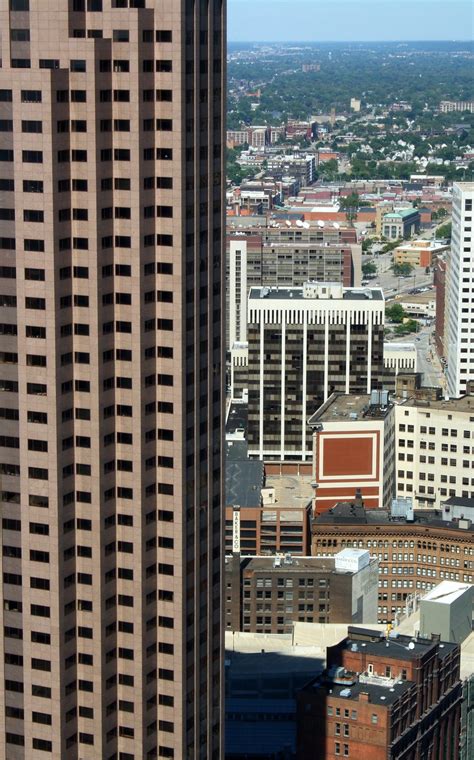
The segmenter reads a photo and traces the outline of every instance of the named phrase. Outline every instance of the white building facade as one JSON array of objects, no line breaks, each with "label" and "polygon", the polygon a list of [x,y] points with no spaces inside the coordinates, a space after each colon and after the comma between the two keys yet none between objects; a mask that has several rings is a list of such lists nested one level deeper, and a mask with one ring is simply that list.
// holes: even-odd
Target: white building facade
[{"label": "white building facade", "polygon": [[459,399],[429,401],[410,399],[395,407],[396,441],[396,487],[397,497],[411,497],[416,508],[440,509],[443,502],[450,497],[474,498],[474,396],[467,395]]},{"label": "white building facade", "polygon": [[467,380],[474,379],[474,250],[472,228],[474,197],[474,183],[460,183],[453,186],[452,233],[451,254],[448,259],[448,283],[446,305],[447,385],[449,396],[458,397],[465,393]]}]

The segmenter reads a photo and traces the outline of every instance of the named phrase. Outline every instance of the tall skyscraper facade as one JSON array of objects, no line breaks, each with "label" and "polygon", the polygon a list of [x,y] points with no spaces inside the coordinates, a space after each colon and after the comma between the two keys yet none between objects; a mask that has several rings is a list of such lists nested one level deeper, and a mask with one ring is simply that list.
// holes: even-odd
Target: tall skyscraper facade
[{"label": "tall skyscraper facade", "polygon": [[0,0],[0,243],[1,261],[0,448],[2,559],[0,758],[103,758],[121,760],[145,758],[206,759],[221,757],[221,522],[223,342],[224,287],[223,236],[225,2],[213,0]]},{"label": "tall skyscraper facade", "polygon": [[472,228],[474,197],[474,183],[455,183],[453,189],[452,232],[451,252],[448,258],[448,263],[445,332],[445,353],[447,360],[447,389],[451,396],[458,397],[465,393],[467,380],[474,379],[474,246]]},{"label": "tall skyscraper facade", "polygon": [[248,373],[249,408],[248,419],[249,456],[263,460],[312,461],[312,433],[307,421],[332,393],[370,394],[372,390],[381,389],[384,368],[383,353],[385,302],[381,289],[348,289],[337,283],[306,283],[301,287],[251,288],[248,301],[249,368]]}]

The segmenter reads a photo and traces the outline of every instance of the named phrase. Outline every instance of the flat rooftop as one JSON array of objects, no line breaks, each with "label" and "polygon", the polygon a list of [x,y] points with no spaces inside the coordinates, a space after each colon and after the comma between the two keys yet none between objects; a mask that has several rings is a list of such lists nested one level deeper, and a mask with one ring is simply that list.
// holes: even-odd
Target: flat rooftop
[{"label": "flat rooftop", "polygon": [[459,398],[439,399],[435,400],[409,397],[407,400],[400,400],[399,404],[405,407],[411,407],[430,409],[450,412],[454,411],[474,414],[474,395],[465,395]]},{"label": "flat rooftop", "polygon": [[[384,296],[381,288],[344,288],[343,291],[342,299],[313,298],[304,296],[302,287],[284,287],[266,288],[258,286],[252,286],[249,295],[249,300],[288,300],[286,299],[305,301],[303,302],[332,303],[338,300],[351,301],[384,301]],[[265,296],[261,295],[262,291],[266,291]]]},{"label": "flat rooftop", "polygon": [[248,459],[248,444],[245,438],[239,439],[226,439],[225,444],[226,461],[234,460],[235,461],[240,461]]},{"label": "flat rooftop", "polygon": [[329,680],[325,680],[324,677],[317,677],[302,690],[305,691],[311,691],[317,689],[323,689],[333,698],[345,698],[349,701],[354,701],[358,702],[361,694],[369,694],[370,704],[381,705],[390,705],[397,701],[405,692],[414,687],[414,682],[408,681],[402,681],[394,683],[392,687],[381,686],[374,684],[357,682],[351,685],[344,685],[336,684]]},{"label": "flat rooftop", "polygon": [[434,289],[432,290],[426,291],[423,293],[411,294],[405,294],[401,297],[396,299],[398,303],[404,303],[427,304],[435,300],[436,294]]},{"label": "flat rooftop", "polygon": [[404,518],[393,518],[388,511],[381,509],[372,509],[366,510],[363,505],[347,502],[340,502],[327,511],[317,515],[314,519],[314,524],[321,525],[338,525],[342,526],[359,525],[370,525],[391,526],[394,530],[399,526],[409,526],[441,528],[462,531],[467,534],[474,534],[474,524],[467,528],[460,528],[457,521],[449,521],[443,520],[441,510],[415,510],[414,515],[414,520],[408,521]]},{"label": "flat rooftop", "polygon": [[344,644],[343,650],[347,651],[351,651],[356,644],[359,651],[363,652],[368,655],[386,658],[392,658],[404,660],[411,660],[419,657],[431,649],[437,643],[431,639],[417,638],[401,635],[386,638],[383,634],[376,632],[373,640],[369,640],[368,637],[353,635],[349,635]]},{"label": "flat rooftop", "polygon": [[264,465],[261,460],[230,460],[226,462],[225,475],[225,506],[260,507],[261,503],[261,490],[264,484]]},{"label": "flat rooftop", "polygon": [[410,352],[416,354],[416,346],[414,343],[402,342],[392,342],[388,343],[384,342],[384,354],[386,351],[393,352],[405,353]]},{"label": "flat rooftop", "polygon": [[311,485],[312,479],[310,476],[270,475],[266,475],[265,488],[275,488],[275,504],[264,504],[263,508],[266,510],[278,509],[288,507],[294,508],[297,507],[304,509],[312,499],[313,495],[313,490]]},{"label": "flat rooftop", "polygon": [[235,401],[232,401],[227,417],[225,429],[227,433],[233,433],[237,430],[247,431],[248,423],[248,403],[244,402],[239,403]]},{"label": "flat rooftop", "polygon": [[371,405],[371,396],[367,394],[356,395],[352,394],[339,394],[335,393],[308,419],[308,425],[313,426],[318,423],[331,422],[340,420],[349,421],[381,419],[382,420],[388,415],[393,407],[393,403],[389,402],[388,406],[382,406],[378,404]]},{"label": "flat rooftop", "polygon": [[[292,556],[290,563],[285,562],[284,557],[279,557],[280,564],[275,565],[275,556],[252,556],[247,558],[243,556],[241,560],[246,562],[242,567],[243,572],[250,570],[254,572],[276,573],[281,574],[283,570],[286,575],[293,573],[309,572],[322,573],[334,572],[338,574],[353,575],[352,571],[336,570],[336,561],[334,557],[296,556]],[[370,562],[375,563],[377,559],[373,558]]]},{"label": "flat rooftop", "polygon": [[426,601],[435,602],[448,605],[463,595],[468,588],[471,588],[471,584],[464,584],[452,581],[443,581],[434,588],[429,591],[423,596],[422,601]]}]

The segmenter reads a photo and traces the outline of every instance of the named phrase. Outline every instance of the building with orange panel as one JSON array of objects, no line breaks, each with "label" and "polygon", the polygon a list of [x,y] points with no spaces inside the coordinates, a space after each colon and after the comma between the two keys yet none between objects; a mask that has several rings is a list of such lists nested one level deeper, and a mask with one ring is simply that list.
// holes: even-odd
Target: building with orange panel
[{"label": "building with orange panel", "polygon": [[400,264],[407,263],[413,266],[428,267],[432,266],[438,255],[449,249],[449,246],[426,240],[415,240],[397,247],[394,251],[394,263]]},{"label": "building with orange panel", "polygon": [[394,408],[386,393],[375,391],[370,395],[353,395],[338,393],[332,395],[308,421],[313,431],[313,466],[314,486],[313,513],[319,514],[332,508],[339,502],[349,500],[358,489],[367,509],[389,507],[394,494],[394,476],[393,451],[395,430],[394,423]]}]

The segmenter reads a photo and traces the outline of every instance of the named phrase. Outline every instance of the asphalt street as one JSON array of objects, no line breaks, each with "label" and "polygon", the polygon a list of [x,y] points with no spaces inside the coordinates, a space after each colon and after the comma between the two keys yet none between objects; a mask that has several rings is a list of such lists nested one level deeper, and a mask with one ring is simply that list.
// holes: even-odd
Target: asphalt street
[{"label": "asphalt street", "polygon": [[415,267],[411,275],[407,277],[401,277],[394,275],[391,269],[392,261],[392,256],[390,253],[373,256],[363,256],[363,263],[370,262],[374,263],[377,268],[377,272],[376,277],[368,281],[371,287],[381,286],[384,292],[387,301],[398,295],[405,294],[412,289],[420,287],[427,287],[433,285],[433,275],[431,271],[427,274],[424,267]]},{"label": "asphalt street", "polygon": [[[375,277],[369,280],[369,286],[374,287],[381,286],[387,301],[392,301],[414,289],[423,287],[428,288],[433,287],[433,275],[431,271],[427,274],[424,267],[415,267],[411,275],[407,277],[399,277],[394,275],[391,269],[392,263],[392,253],[363,256],[363,263],[370,261],[376,265],[377,273]],[[434,325],[424,326],[420,324],[420,329],[418,333],[392,339],[404,342],[414,343],[417,351],[417,367],[419,372],[423,373],[423,382],[425,386],[446,388],[446,383],[442,367],[434,347]],[[429,237],[426,233],[423,237]]]}]

